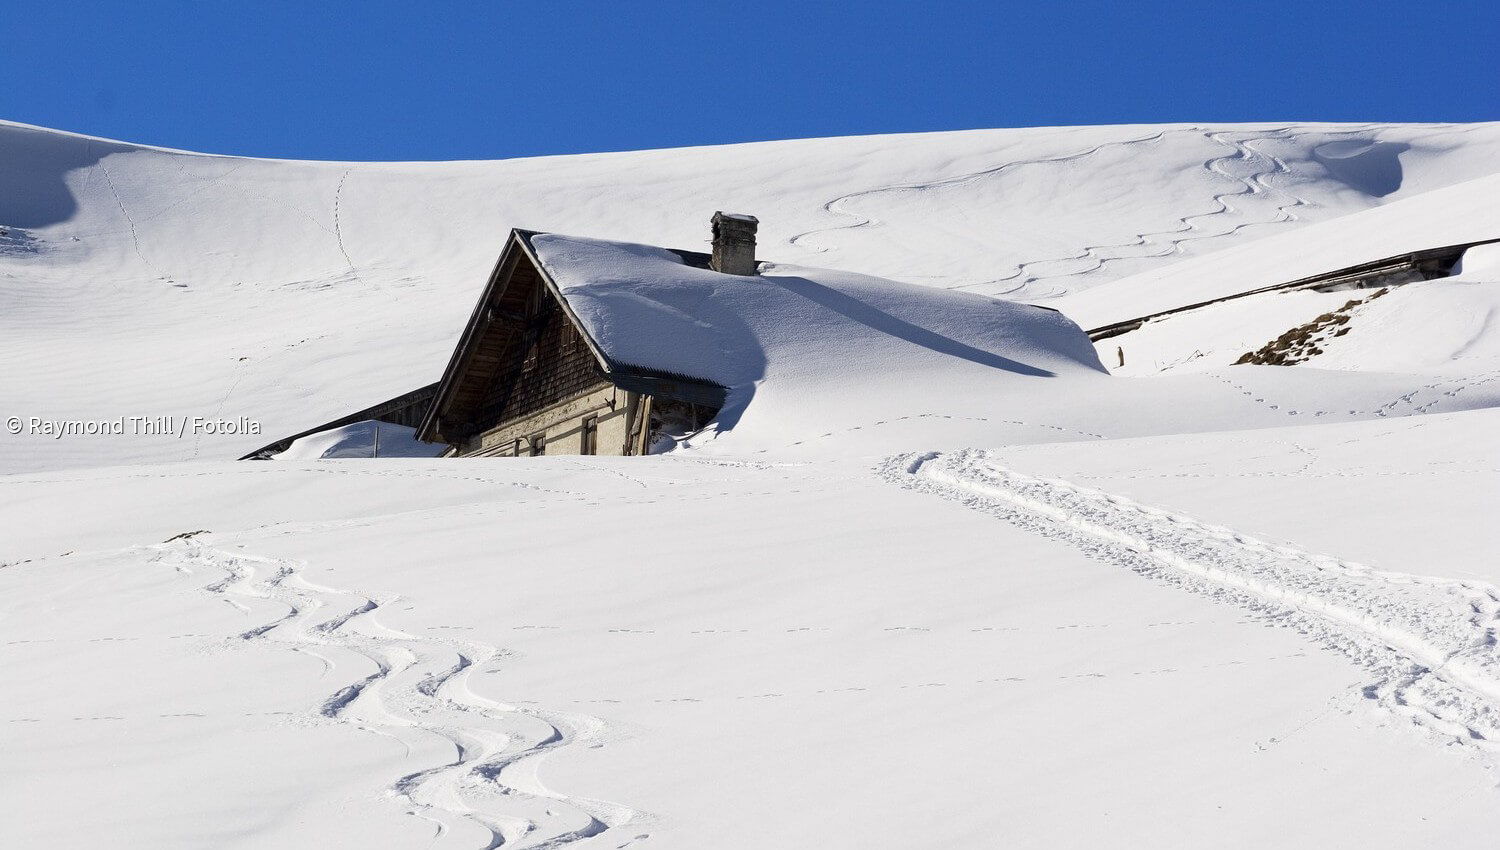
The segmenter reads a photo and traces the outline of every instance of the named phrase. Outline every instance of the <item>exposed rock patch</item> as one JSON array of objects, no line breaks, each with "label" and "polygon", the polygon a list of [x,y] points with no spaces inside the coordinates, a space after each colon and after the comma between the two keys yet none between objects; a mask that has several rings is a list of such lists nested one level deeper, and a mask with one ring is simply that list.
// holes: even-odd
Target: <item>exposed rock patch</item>
[{"label": "exposed rock patch", "polygon": [[1324,352],[1322,346],[1330,339],[1347,334],[1351,328],[1349,324],[1353,311],[1359,306],[1382,296],[1388,292],[1390,288],[1381,288],[1365,298],[1352,299],[1336,310],[1323,314],[1304,324],[1288,331],[1255,351],[1246,353],[1236,360],[1234,365],[1275,365],[1290,366],[1304,362]]}]

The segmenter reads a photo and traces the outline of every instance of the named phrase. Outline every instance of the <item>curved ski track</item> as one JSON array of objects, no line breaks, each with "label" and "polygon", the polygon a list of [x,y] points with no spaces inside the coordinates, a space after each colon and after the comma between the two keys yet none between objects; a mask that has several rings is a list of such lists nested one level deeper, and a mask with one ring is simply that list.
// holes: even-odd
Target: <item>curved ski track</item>
[{"label": "curved ski track", "polygon": [[395,601],[309,583],[295,562],[218,550],[190,538],[156,546],[158,560],[188,575],[202,569],[223,571],[224,577],[204,587],[249,614],[269,603],[286,611],[229,639],[281,645],[321,660],[327,677],[353,664],[361,674],[310,709],[309,719],[342,723],[401,741],[409,759],[430,764],[394,779],[387,790],[413,814],[435,822],[434,840],[479,847],[562,848],[638,819],[642,813],[617,804],[564,795],[543,786],[536,775],[539,762],[551,751],[599,738],[604,723],[592,717],[503,704],[475,694],[467,683],[474,672],[502,653],[495,647],[473,641],[422,637],[386,627],[376,620],[381,609]]},{"label": "curved ski track", "polygon": [[[934,181],[891,185],[849,193],[823,204],[823,210],[854,219],[852,223],[807,231],[791,237],[790,244],[799,245],[810,236],[877,225],[879,219],[849,210],[849,203],[861,198],[889,192],[928,189],[977,181],[1018,167],[1072,161],[1094,155],[1105,148],[1159,141],[1171,133],[1199,133],[1232,151],[1205,161],[1202,167],[1218,176],[1240,184],[1235,190],[1215,194],[1211,200],[1217,209],[1178,218],[1178,226],[1168,230],[1139,233],[1130,241],[1086,246],[1074,254],[1030,260],[1018,264],[1014,272],[999,278],[947,287],[955,290],[1015,283],[990,295],[1016,295],[1039,281],[1097,273],[1114,260],[1166,257],[1181,253],[1186,242],[1232,235],[1249,226],[1297,222],[1296,208],[1309,205],[1308,200],[1275,187],[1270,178],[1294,173],[1283,159],[1254,147],[1257,142],[1298,138],[1293,126],[1264,131],[1209,131],[1199,128],[1159,132],[1149,136],[1102,143],[1082,151],[1058,156],[1011,161],[988,169]],[[1245,212],[1230,201],[1242,197],[1265,197],[1276,202],[1270,218],[1242,221],[1222,230],[1205,229],[1204,220]],[[1087,262],[1085,268],[1046,273],[1029,273],[1032,268],[1048,264]],[[1247,176],[1238,176],[1227,169],[1235,161],[1266,164]],[[1314,132],[1326,135],[1367,132],[1363,127],[1344,130],[1319,129]],[[1032,297],[1045,298],[1063,294],[1063,290],[1055,286]],[[1160,245],[1160,250],[1128,254],[1120,252]],[[817,250],[823,254],[833,249],[821,246]]]},{"label": "curved ski track", "polygon": [[[1257,150],[1251,143],[1270,139],[1291,138],[1290,128],[1283,128],[1248,139],[1235,139],[1226,132],[1209,132],[1206,137],[1232,148],[1232,152],[1206,161],[1202,167],[1218,176],[1242,184],[1237,190],[1215,194],[1211,199],[1216,209],[1179,218],[1177,227],[1168,230],[1140,233],[1128,242],[1087,246],[1075,255],[1027,261],[1019,264],[1014,273],[998,279],[949,287],[957,289],[1006,283],[1021,278],[1016,285],[997,294],[1014,294],[1039,281],[1091,274],[1105,268],[1109,262],[1122,259],[1163,258],[1182,253],[1184,244],[1192,241],[1230,236],[1250,226],[1295,222],[1299,217],[1291,210],[1309,204],[1305,199],[1275,188],[1268,180],[1272,175],[1293,173],[1285,161],[1271,154]],[[1199,220],[1245,212],[1230,202],[1233,197],[1278,196],[1286,200],[1278,202],[1270,219],[1248,220],[1217,231],[1203,229]],[[1032,274],[1027,271],[1036,265],[1087,260],[1086,268],[1049,274]],[[1255,162],[1258,157],[1272,166],[1243,177],[1232,174],[1227,167],[1232,161]],[[1160,250],[1128,255],[1118,252],[1161,244]],[[1036,297],[1054,297],[1065,293],[1059,288],[1054,287]]]},{"label": "curved ski track", "polygon": [[1235,531],[1062,481],[1037,478],[1006,469],[989,452],[971,451],[906,455],[887,460],[878,470],[882,477],[901,486],[946,497],[1006,520],[1021,529],[1071,544],[1088,555],[1255,612],[1296,629],[1322,645],[1340,652],[1376,676],[1362,696],[1446,741],[1460,744],[1494,767],[1500,763],[1500,590],[1487,584],[1399,573],[1264,542]]},{"label": "curved ski track", "polygon": [[[816,235],[873,226],[881,223],[879,219],[847,210],[847,205],[856,199],[895,191],[924,190],[973,182],[1025,165],[1060,163],[1086,158],[1106,148],[1161,140],[1167,136],[1167,130],[1142,137],[1101,143],[1081,151],[1054,156],[1010,161],[990,168],[932,181],[896,184],[858,191],[840,196],[823,204],[822,209],[827,212],[852,218],[853,222],[842,225],[805,231],[792,236],[788,241],[791,245],[800,246],[802,241]],[[832,248],[815,246],[818,253],[828,253]]]}]

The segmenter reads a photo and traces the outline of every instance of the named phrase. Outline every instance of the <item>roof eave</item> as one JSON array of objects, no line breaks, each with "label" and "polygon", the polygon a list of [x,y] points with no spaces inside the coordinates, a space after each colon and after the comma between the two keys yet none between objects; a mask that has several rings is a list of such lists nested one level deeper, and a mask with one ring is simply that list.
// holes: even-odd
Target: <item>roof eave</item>
[{"label": "roof eave", "polygon": [[441,414],[451,401],[458,378],[471,355],[478,336],[485,322],[486,311],[496,288],[510,276],[504,274],[522,242],[531,232],[513,228],[508,236],[504,247],[492,270],[438,383],[438,390],[416,431],[417,439],[426,442],[447,441],[439,439],[437,424]]}]

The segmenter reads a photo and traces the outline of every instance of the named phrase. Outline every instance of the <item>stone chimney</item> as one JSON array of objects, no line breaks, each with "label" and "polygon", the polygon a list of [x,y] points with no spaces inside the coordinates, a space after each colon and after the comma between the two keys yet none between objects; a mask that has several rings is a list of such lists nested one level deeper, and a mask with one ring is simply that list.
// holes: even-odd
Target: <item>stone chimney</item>
[{"label": "stone chimney", "polygon": [[712,250],[711,269],[722,273],[740,275],[752,275],[756,274],[755,237],[759,221],[755,216],[718,211],[712,217]]}]

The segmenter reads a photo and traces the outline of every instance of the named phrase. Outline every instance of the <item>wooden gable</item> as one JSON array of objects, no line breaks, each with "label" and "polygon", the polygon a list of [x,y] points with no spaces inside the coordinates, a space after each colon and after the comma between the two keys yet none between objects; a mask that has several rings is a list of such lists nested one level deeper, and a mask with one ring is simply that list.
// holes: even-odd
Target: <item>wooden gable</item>
[{"label": "wooden gable", "polygon": [[434,403],[418,432],[421,439],[456,444],[493,425],[561,401],[607,380],[603,366],[590,341],[552,288],[524,244],[525,232],[513,232],[446,370]]},{"label": "wooden gable", "polygon": [[[599,384],[608,383],[634,392],[716,408],[724,402],[726,387],[680,374],[611,361],[580,323],[530,247],[531,231],[513,230],[436,389],[434,400],[418,429],[417,439],[456,445],[488,429],[582,393]],[[707,256],[691,252],[675,252],[689,265],[706,266]]]}]

